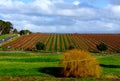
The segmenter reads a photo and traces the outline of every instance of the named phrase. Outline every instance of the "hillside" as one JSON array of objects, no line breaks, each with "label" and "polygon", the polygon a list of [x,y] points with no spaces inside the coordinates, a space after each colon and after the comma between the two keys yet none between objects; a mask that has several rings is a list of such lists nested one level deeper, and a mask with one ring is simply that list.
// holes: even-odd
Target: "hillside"
[{"label": "hillside", "polygon": [[11,47],[10,50],[30,50],[35,49],[35,46],[36,42],[40,41],[44,43],[46,46],[46,51],[51,52],[51,51],[54,52],[60,52],[64,51],[68,49],[69,45],[71,45],[71,44],[75,46],[75,48],[84,50],[93,51],[97,51],[96,46],[99,42],[103,42],[108,45],[108,50],[111,51],[115,51],[120,52],[120,34],[51,34],[37,33],[33,33],[35,34],[26,35],[22,36],[15,40],[9,43],[5,44],[2,46],[5,51],[9,45]]},{"label": "hillside", "polygon": [[[6,34],[4,35],[0,35],[0,46],[5,43],[9,41],[9,40],[16,37],[18,35],[14,34]],[[11,41],[12,41],[13,40],[11,40]]]}]

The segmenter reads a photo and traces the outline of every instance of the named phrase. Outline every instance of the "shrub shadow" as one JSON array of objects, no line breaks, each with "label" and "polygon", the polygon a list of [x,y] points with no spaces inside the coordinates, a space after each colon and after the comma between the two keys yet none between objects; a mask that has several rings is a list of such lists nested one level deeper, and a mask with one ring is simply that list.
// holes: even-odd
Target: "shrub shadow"
[{"label": "shrub shadow", "polygon": [[100,64],[101,67],[110,68],[120,68],[120,65],[110,65]]},{"label": "shrub shadow", "polygon": [[42,73],[44,73],[57,77],[63,77],[62,73],[62,69],[64,68],[60,67],[46,67],[44,68],[38,68],[38,71]]}]

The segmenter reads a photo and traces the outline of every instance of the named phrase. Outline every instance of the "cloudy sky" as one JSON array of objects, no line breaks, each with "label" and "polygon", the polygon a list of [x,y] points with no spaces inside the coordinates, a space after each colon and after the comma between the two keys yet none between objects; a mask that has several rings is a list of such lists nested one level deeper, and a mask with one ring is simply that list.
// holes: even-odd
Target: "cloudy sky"
[{"label": "cloudy sky", "polygon": [[0,0],[0,20],[3,20],[12,22],[14,26],[14,28],[17,28],[18,30],[27,29],[32,30],[30,31],[34,32],[57,33],[120,33],[120,0]]}]

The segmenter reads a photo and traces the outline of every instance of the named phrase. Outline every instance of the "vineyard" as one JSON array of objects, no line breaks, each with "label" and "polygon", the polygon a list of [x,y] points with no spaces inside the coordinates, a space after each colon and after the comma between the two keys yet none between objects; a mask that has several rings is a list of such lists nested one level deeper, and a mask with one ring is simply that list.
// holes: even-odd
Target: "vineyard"
[{"label": "vineyard", "polygon": [[100,43],[98,42],[103,42],[108,46],[108,50],[111,51],[115,51],[120,52],[120,34],[50,34],[38,33],[34,33],[29,35],[24,35],[13,41],[3,45],[2,47],[4,50],[8,49],[9,46],[10,48],[10,50],[31,50],[35,49],[35,44],[39,41],[43,42],[45,44],[46,48],[46,50],[44,51],[51,52],[62,52],[66,50],[67,50],[70,45],[74,45],[75,48],[78,49],[86,50],[91,51],[97,51],[96,44]]}]

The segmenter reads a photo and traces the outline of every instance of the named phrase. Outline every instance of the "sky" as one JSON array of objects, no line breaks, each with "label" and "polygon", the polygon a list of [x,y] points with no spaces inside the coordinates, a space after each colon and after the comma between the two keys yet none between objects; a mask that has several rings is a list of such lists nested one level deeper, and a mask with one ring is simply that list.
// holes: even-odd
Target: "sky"
[{"label": "sky", "polygon": [[120,33],[120,0],[0,0],[0,20],[9,21],[14,25],[12,26],[18,30],[18,31],[27,29],[33,32],[53,33]]}]

